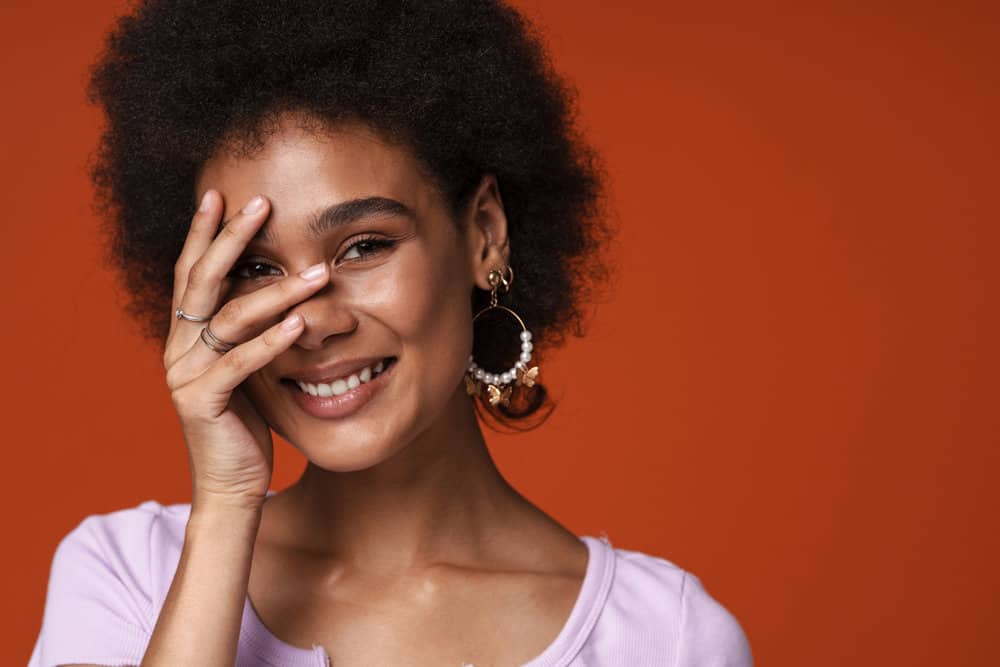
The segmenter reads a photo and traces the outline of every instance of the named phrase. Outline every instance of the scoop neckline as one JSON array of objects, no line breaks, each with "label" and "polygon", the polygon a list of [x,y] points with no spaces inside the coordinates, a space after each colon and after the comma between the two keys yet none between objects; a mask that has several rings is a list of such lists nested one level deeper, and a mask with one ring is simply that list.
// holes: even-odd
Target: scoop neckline
[{"label": "scoop neckline", "polygon": [[[613,547],[605,534],[600,537],[585,535],[577,537],[588,547],[588,559],[582,584],[570,613],[555,639],[540,653],[519,667],[565,667],[580,650],[591,632],[602,610],[613,580],[614,566]],[[240,632],[240,642],[246,644],[255,655],[271,664],[293,667],[325,667],[330,664],[326,651],[321,645],[315,644],[308,649],[289,644],[278,638],[264,625],[253,606],[248,593],[244,599],[243,614]],[[464,667],[476,667],[470,663]]]}]

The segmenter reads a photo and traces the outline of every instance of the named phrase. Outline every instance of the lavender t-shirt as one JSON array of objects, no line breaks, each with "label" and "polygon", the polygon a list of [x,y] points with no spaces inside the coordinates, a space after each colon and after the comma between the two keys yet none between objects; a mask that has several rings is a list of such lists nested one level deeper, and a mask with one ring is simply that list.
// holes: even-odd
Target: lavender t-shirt
[{"label": "lavender t-shirt", "polygon": [[[52,667],[65,664],[139,665],[178,564],[190,510],[190,504],[161,505],[151,499],[133,508],[87,517],[59,543],[53,559],[41,629],[27,667]],[[612,546],[607,537],[581,536],[590,553],[584,581],[568,619],[552,643],[523,667],[752,667],[749,643],[737,620],[706,592],[698,578],[664,559]],[[245,598],[236,667],[328,667],[329,660],[323,647],[300,648],[287,644],[271,634]]]}]

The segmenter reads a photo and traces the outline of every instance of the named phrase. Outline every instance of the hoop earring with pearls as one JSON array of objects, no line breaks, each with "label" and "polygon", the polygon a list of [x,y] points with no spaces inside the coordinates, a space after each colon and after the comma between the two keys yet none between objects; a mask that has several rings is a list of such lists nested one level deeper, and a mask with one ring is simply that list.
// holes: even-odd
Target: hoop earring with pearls
[{"label": "hoop earring with pearls", "polygon": [[491,288],[490,305],[479,311],[473,318],[473,323],[484,313],[492,309],[498,309],[506,312],[513,316],[521,326],[520,339],[521,350],[518,361],[509,369],[500,373],[493,373],[479,367],[471,354],[465,377],[466,392],[471,396],[485,395],[491,405],[508,405],[514,386],[523,386],[530,387],[534,385],[539,373],[538,366],[530,366],[533,346],[532,335],[522,320],[512,309],[498,304],[498,294],[507,293],[513,281],[513,270],[509,265],[505,268],[510,277],[508,279],[501,270],[495,269],[490,271],[488,278]]}]

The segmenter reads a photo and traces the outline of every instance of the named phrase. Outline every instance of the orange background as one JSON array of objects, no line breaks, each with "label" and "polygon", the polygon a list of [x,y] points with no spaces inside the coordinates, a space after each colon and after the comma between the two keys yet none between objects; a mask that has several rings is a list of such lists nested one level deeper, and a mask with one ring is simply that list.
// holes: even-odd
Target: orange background
[{"label": "orange background", "polygon": [[[520,5],[545,26],[555,62],[580,87],[581,123],[608,160],[621,231],[621,278],[609,302],[598,305],[587,339],[574,340],[541,371],[561,402],[546,428],[524,436],[487,435],[502,471],[527,495],[579,535],[607,532],[615,546],[658,554],[692,571],[743,623],[759,665],[996,665],[1000,548],[998,525],[997,290],[1000,82],[1000,9],[986,3],[796,3],[759,5],[635,2],[617,10],[602,2],[524,0]],[[2,294],[3,400],[7,470],[3,487],[4,635],[0,664],[25,664],[39,627],[49,564],[58,540],[88,514],[134,506],[145,499],[186,502],[190,491],[186,457],[156,351],[138,338],[115,304],[115,287],[100,260],[85,165],[100,118],[82,99],[87,67],[121,2],[91,1],[2,7],[2,205],[5,211]],[[284,444],[278,450],[274,489],[292,482],[304,461]]]}]

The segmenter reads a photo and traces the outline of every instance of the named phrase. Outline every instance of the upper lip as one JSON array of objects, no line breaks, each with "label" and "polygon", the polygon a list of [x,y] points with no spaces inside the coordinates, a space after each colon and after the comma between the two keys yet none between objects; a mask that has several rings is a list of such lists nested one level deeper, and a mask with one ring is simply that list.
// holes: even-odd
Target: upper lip
[{"label": "upper lip", "polygon": [[345,360],[330,364],[325,364],[308,367],[297,372],[286,376],[291,379],[312,383],[328,383],[336,379],[345,377],[357,372],[368,366],[373,366],[388,356],[374,356]]}]

